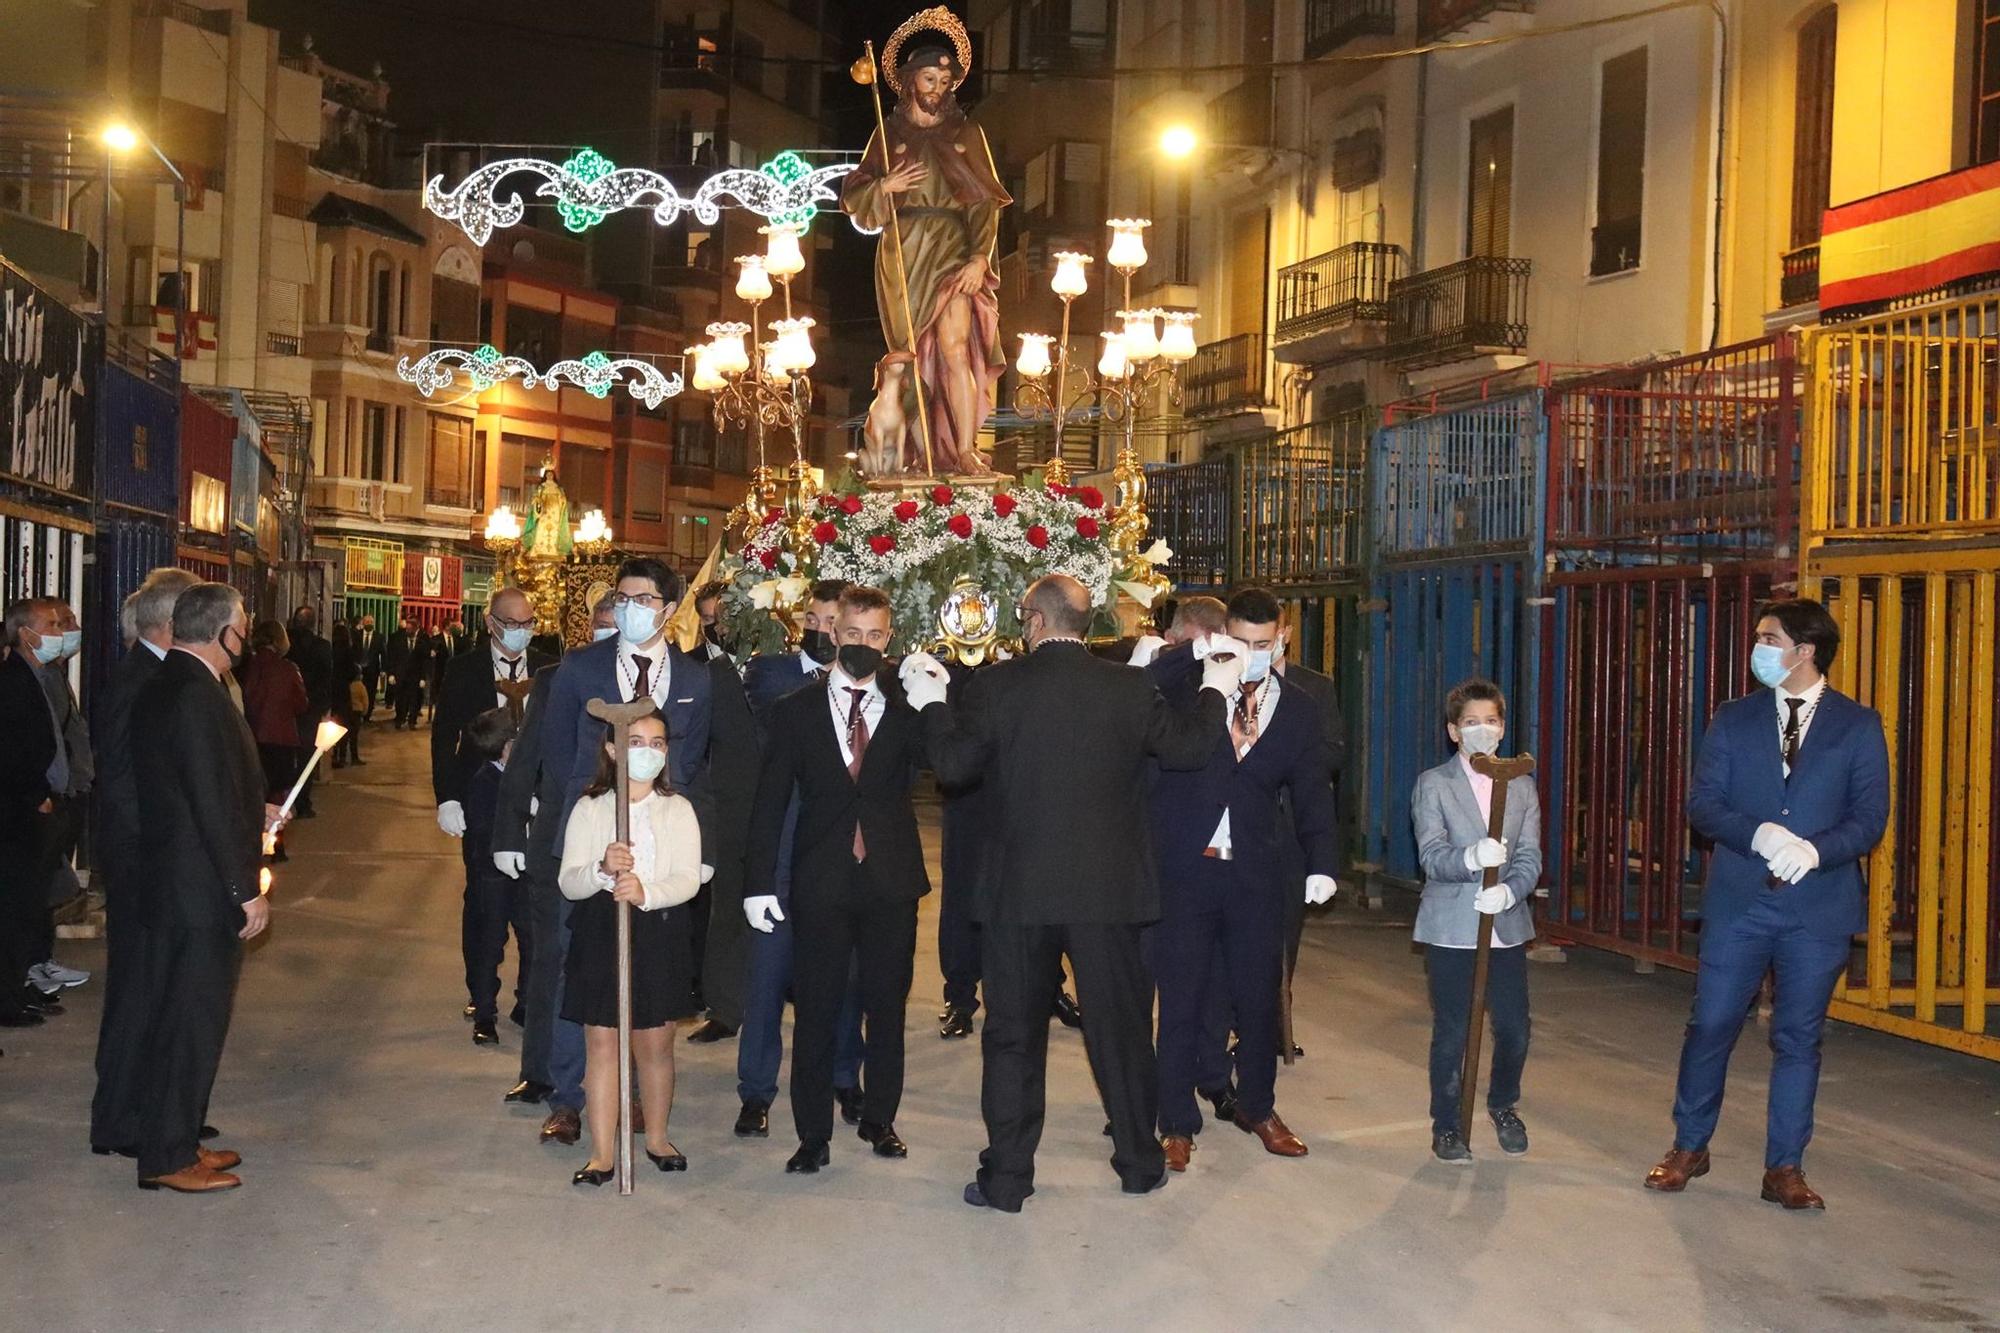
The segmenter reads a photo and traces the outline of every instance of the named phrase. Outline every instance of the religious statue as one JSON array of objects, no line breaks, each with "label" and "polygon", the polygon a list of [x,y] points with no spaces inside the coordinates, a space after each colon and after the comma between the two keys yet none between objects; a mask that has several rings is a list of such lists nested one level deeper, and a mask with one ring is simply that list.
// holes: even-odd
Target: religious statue
[{"label": "religious statue", "polygon": [[567,497],[556,480],[554,469],[545,464],[541,470],[540,481],[531,498],[528,514],[522,530],[521,552],[523,559],[566,560],[572,549],[573,539],[568,519],[569,509]]},{"label": "religious statue", "polygon": [[[946,7],[934,6],[903,22],[883,48],[880,73],[898,97],[893,113],[879,122],[858,166],[845,177],[841,206],[864,228],[884,232],[875,258],[877,308],[889,350],[876,376],[879,409],[871,406],[869,420],[876,436],[902,432],[899,451],[890,438],[868,440],[875,473],[898,451],[903,474],[991,476],[991,468],[976,446],[1005,362],[999,331],[998,280],[994,259],[1000,211],[1012,201],[998,179],[983,130],[967,117],[954,94],[971,69],[970,39],[962,23]],[[877,69],[871,54],[855,67],[855,78],[873,85]]]}]

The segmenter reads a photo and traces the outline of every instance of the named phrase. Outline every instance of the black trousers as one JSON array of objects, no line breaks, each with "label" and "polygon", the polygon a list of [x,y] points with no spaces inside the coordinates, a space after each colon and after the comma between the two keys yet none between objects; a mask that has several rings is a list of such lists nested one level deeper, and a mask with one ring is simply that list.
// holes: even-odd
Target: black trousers
[{"label": "black trousers", "polygon": [[1157,1115],[1158,1082],[1152,1034],[1152,979],[1142,957],[1139,925],[1123,924],[1019,926],[986,924],[981,927],[987,1014],[982,1033],[982,1113],[990,1141],[977,1176],[982,1189],[993,1205],[1016,1208],[1033,1187],[1034,1159],[1045,1117],[1049,998],[1059,981],[1065,952],[1074,973],[1087,1055],[1113,1129],[1112,1167],[1129,1190],[1148,1189],[1164,1171],[1163,1152],[1153,1130]]},{"label": "black trousers", "polygon": [[140,1079],[148,1022],[149,989],[144,972],[148,959],[147,930],[136,914],[126,879],[133,871],[122,866],[107,873],[106,932],[107,959],[102,975],[103,1005],[95,1064],[97,1083],[91,1106],[90,1142],[94,1146],[121,1148],[137,1146],[140,1122]]},{"label": "black trousers", "polygon": [[1236,1066],[1241,1114],[1252,1124],[1272,1115],[1280,1028],[1279,1003],[1284,951],[1282,882],[1254,874],[1241,863],[1203,858],[1171,870],[1177,878],[1153,937],[1160,1001],[1161,1133],[1191,1137],[1202,1125],[1195,1099],[1197,1085],[1212,1087],[1212,1071],[1202,1068],[1205,1041],[1218,992],[1225,992],[1238,1035]]},{"label": "black trousers", "polygon": [[937,942],[939,963],[944,982],[943,997],[945,1005],[973,1012],[979,1008],[978,990],[981,977],[981,949],[980,928],[972,918],[969,901],[973,887],[968,876],[955,876],[947,859],[938,913]]},{"label": "black trousers", "polygon": [[[1434,1022],[1429,1067],[1431,1113],[1434,1133],[1458,1128],[1462,1080],[1476,957],[1475,949],[1426,946],[1425,959]],[[1530,1033],[1526,946],[1494,947],[1490,952],[1486,1000],[1493,1037],[1487,1104],[1491,1110],[1511,1109],[1518,1104]]]},{"label": "black trousers", "polygon": [[27,985],[27,969],[48,957],[42,952],[44,936],[52,930],[49,903],[49,885],[54,866],[52,829],[49,815],[33,814],[29,825],[16,836],[0,838],[0,1013],[16,1013],[21,1005],[20,990]]},{"label": "black trousers", "polygon": [[553,858],[532,850],[520,880],[528,905],[530,947],[522,969],[528,979],[525,1002],[526,1020],[522,1035],[520,1077],[524,1080],[554,1085],[550,1062],[555,1026],[559,1013],[565,952],[562,946],[563,909],[567,903],[556,884],[560,864]]},{"label": "black trousers", "polygon": [[422,677],[411,676],[394,682],[393,695],[395,706],[395,719],[398,724],[415,725],[421,711],[423,692]]},{"label": "black trousers", "polygon": [[462,950],[468,999],[477,1017],[496,1018],[502,966],[509,927],[513,929],[517,950],[516,1001],[523,1003],[533,963],[533,930],[528,886],[524,878],[508,878],[493,865],[489,854],[475,861],[468,851],[462,917]]},{"label": "black trousers", "polygon": [[864,1033],[864,1120],[877,1125],[892,1124],[899,1108],[904,1079],[904,1023],[914,961],[917,901],[885,898],[871,888],[858,864],[841,885],[794,883],[791,896],[794,949],[793,982],[795,1019],[790,1091],[795,1128],[801,1142],[829,1141],[832,1135],[837,1034],[851,963],[861,1004]]},{"label": "black trousers", "polygon": [[708,1018],[736,1030],[743,1025],[748,966],[749,928],[742,909],[742,870],[739,866],[720,869],[709,887],[708,917],[701,959],[701,989]]},{"label": "black trousers", "polygon": [[198,1137],[225,1043],[241,955],[240,942],[232,931],[217,928],[197,929],[165,923],[147,932],[146,965],[148,1022],[140,1064],[138,1176],[142,1180],[179,1171],[197,1161]]}]

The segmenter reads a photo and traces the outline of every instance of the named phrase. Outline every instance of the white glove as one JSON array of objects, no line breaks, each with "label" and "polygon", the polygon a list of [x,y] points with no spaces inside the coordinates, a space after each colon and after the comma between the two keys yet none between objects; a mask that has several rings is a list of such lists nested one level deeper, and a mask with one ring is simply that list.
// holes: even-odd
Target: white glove
[{"label": "white glove", "polygon": [[918,651],[905,656],[899,674],[910,706],[920,712],[929,705],[946,702],[949,678],[943,666],[930,653]]},{"label": "white glove", "polygon": [[1205,661],[1211,650],[1211,635],[1203,634],[1189,641],[1192,653],[1197,661]]},{"label": "white glove", "polygon": [[1015,655],[1004,646],[996,644],[991,651],[991,656],[996,663],[1012,660]]},{"label": "white glove", "polygon": [[461,838],[465,835],[467,825],[463,808],[460,802],[452,799],[437,805],[437,822],[441,830],[452,837]]},{"label": "white glove", "polygon": [[1147,635],[1141,637],[1134,643],[1129,661],[1130,666],[1144,667],[1150,664],[1167,645],[1164,639],[1155,635]]},{"label": "white glove", "polygon": [[746,897],[743,905],[747,921],[752,929],[768,934],[774,930],[775,924],[786,919],[776,895],[756,895]]},{"label": "white glove", "polygon": [[1485,915],[1496,915],[1512,907],[1517,901],[1514,890],[1504,884],[1498,884],[1490,887],[1483,887],[1475,893],[1473,902],[1476,911]]},{"label": "white glove", "polygon": [[1773,822],[1761,823],[1752,839],[1752,850],[1757,856],[1768,860],[1789,842],[1796,840],[1794,835],[1781,825]]},{"label": "white glove", "polygon": [[525,857],[522,852],[500,851],[492,854],[492,860],[497,870],[511,878],[519,878],[525,868]]},{"label": "white glove", "polygon": [[1249,651],[1246,645],[1225,635],[1207,636],[1207,654],[1202,657],[1203,665],[1202,689],[1216,689],[1226,699],[1240,687],[1242,671],[1248,662]]},{"label": "white glove", "polygon": [[1305,887],[1305,902],[1310,905],[1321,905],[1332,901],[1337,891],[1337,883],[1332,876],[1320,874],[1307,876]]},{"label": "white glove", "polygon": [[1790,842],[1769,858],[1769,868],[1771,873],[1781,880],[1791,884],[1798,884],[1807,873],[1818,867],[1820,858],[1817,849],[1809,842],[1793,837]]},{"label": "white glove", "polygon": [[701,874],[700,883],[704,885],[708,884],[713,878],[715,874],[715,868],[711,865],[704,863],[701,866]]},{"label": "white glove", "polygon": [[1509,858],[1505,840],[1489,838],[1482,838],[1466,850],[1465,863],[1468,870],[1477,871],[1504,866]]}]

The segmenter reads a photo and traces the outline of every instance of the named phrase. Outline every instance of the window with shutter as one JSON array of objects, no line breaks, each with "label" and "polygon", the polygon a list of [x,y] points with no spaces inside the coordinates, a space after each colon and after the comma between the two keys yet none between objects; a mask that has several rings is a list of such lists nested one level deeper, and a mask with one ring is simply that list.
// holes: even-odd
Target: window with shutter
[{"label": "window with shutter", "polygon": [[1638,267],[1640,259],[1645,166],[1648,56],[1645,47],[1607,60],[1601,68],[1596,195],[1590,270],[1592,275],[1613,274]]},{"label": "window with shutter", "polygon": [[1975,0],[1973,7],[1973,69],[1971,142],[1972,164],[1977,165],[2000,160],[2000,0]]},{"label": "window with shutter", "polygon": [[1468,164],[1467,209],[1465,251],[1467,256],[1505,257],[1510,251],[1512,160],[1514,107],[1508,106],[1472,121]]},{"label": "window with shutter", "polygon": [[1792,186],[1791,246],[1795,249],[1819,241],[1823,214],[1829,202],[1833,127],[1836,42],[1838,29],[1838,9],[1828,4],[1802,26],[1797,39]]}]

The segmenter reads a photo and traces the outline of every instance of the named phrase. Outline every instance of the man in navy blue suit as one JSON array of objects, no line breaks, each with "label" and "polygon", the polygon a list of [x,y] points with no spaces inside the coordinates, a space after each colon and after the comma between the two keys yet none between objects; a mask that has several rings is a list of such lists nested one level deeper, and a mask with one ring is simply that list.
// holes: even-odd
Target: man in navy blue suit
[{"label": "man in navy blue suit", "polygon": [[1682,1050],[1674,1112],[1675,1146],[1645,1179],[1647,1188],[1676,1193],[1710,1168],[1708,1144],[1720,1115],[1728,1059],[1767,969],[1775,973],[1770,1040],[1773,1051],[1762,1198],[1792,1210],[1825,1207],[1802,1175],[1802,1155],[1811,1137],[1823,1029],[1833,989],[1851,959],[1851,937],[1865,927],[1862,860],[1883,837],[1889,810],[1889,770],[1880,715],[1832,689],[1825,678],[1839,646],[1838,626],[1818,601],[1796,599],[1771,603],[1760,610],[1751,671],[1766,688],[1719,708],[1701,744],[1687,805],[1692,825],[1715,844],[1703,900],[1700,957],[1693,1007]]},{"label": "man in navy blue suit", "polygon": [[[1285,686],[1272,664],[1281,636],[1279,603],[1263,588],[1237,591],[1228,605],[1226,631],[1250,653],[1239,686],[1229,699],[1229,735],[1218,739],[1204,767],[1191,771],[1161,770],[1152,795],[1151,814],[1162,889],[1162,915],[1151,940],[1159,993],[1160,1128],[1168,1168],[1185,1171],[1201,1121],[1196,1099],[1199,1057],[1212,988],[1226,986],[1239,1035],[1236,1124],[1277,1156],[1304,1157],[1308,1148],[1274,1111],[1287,894],[1293,892],[1279,838],[1294,837],[1305,856],[1308,898],[1322,902],[1332,898],[1337,850],[1333,804],[1319,709],[1305,692]],[[1170,702],[1182,704],[1194,695],[1196,682],[1173,655],[1149,668]],[[1280,815],[1280,794],[1289,792],[1293,819]]]}]

